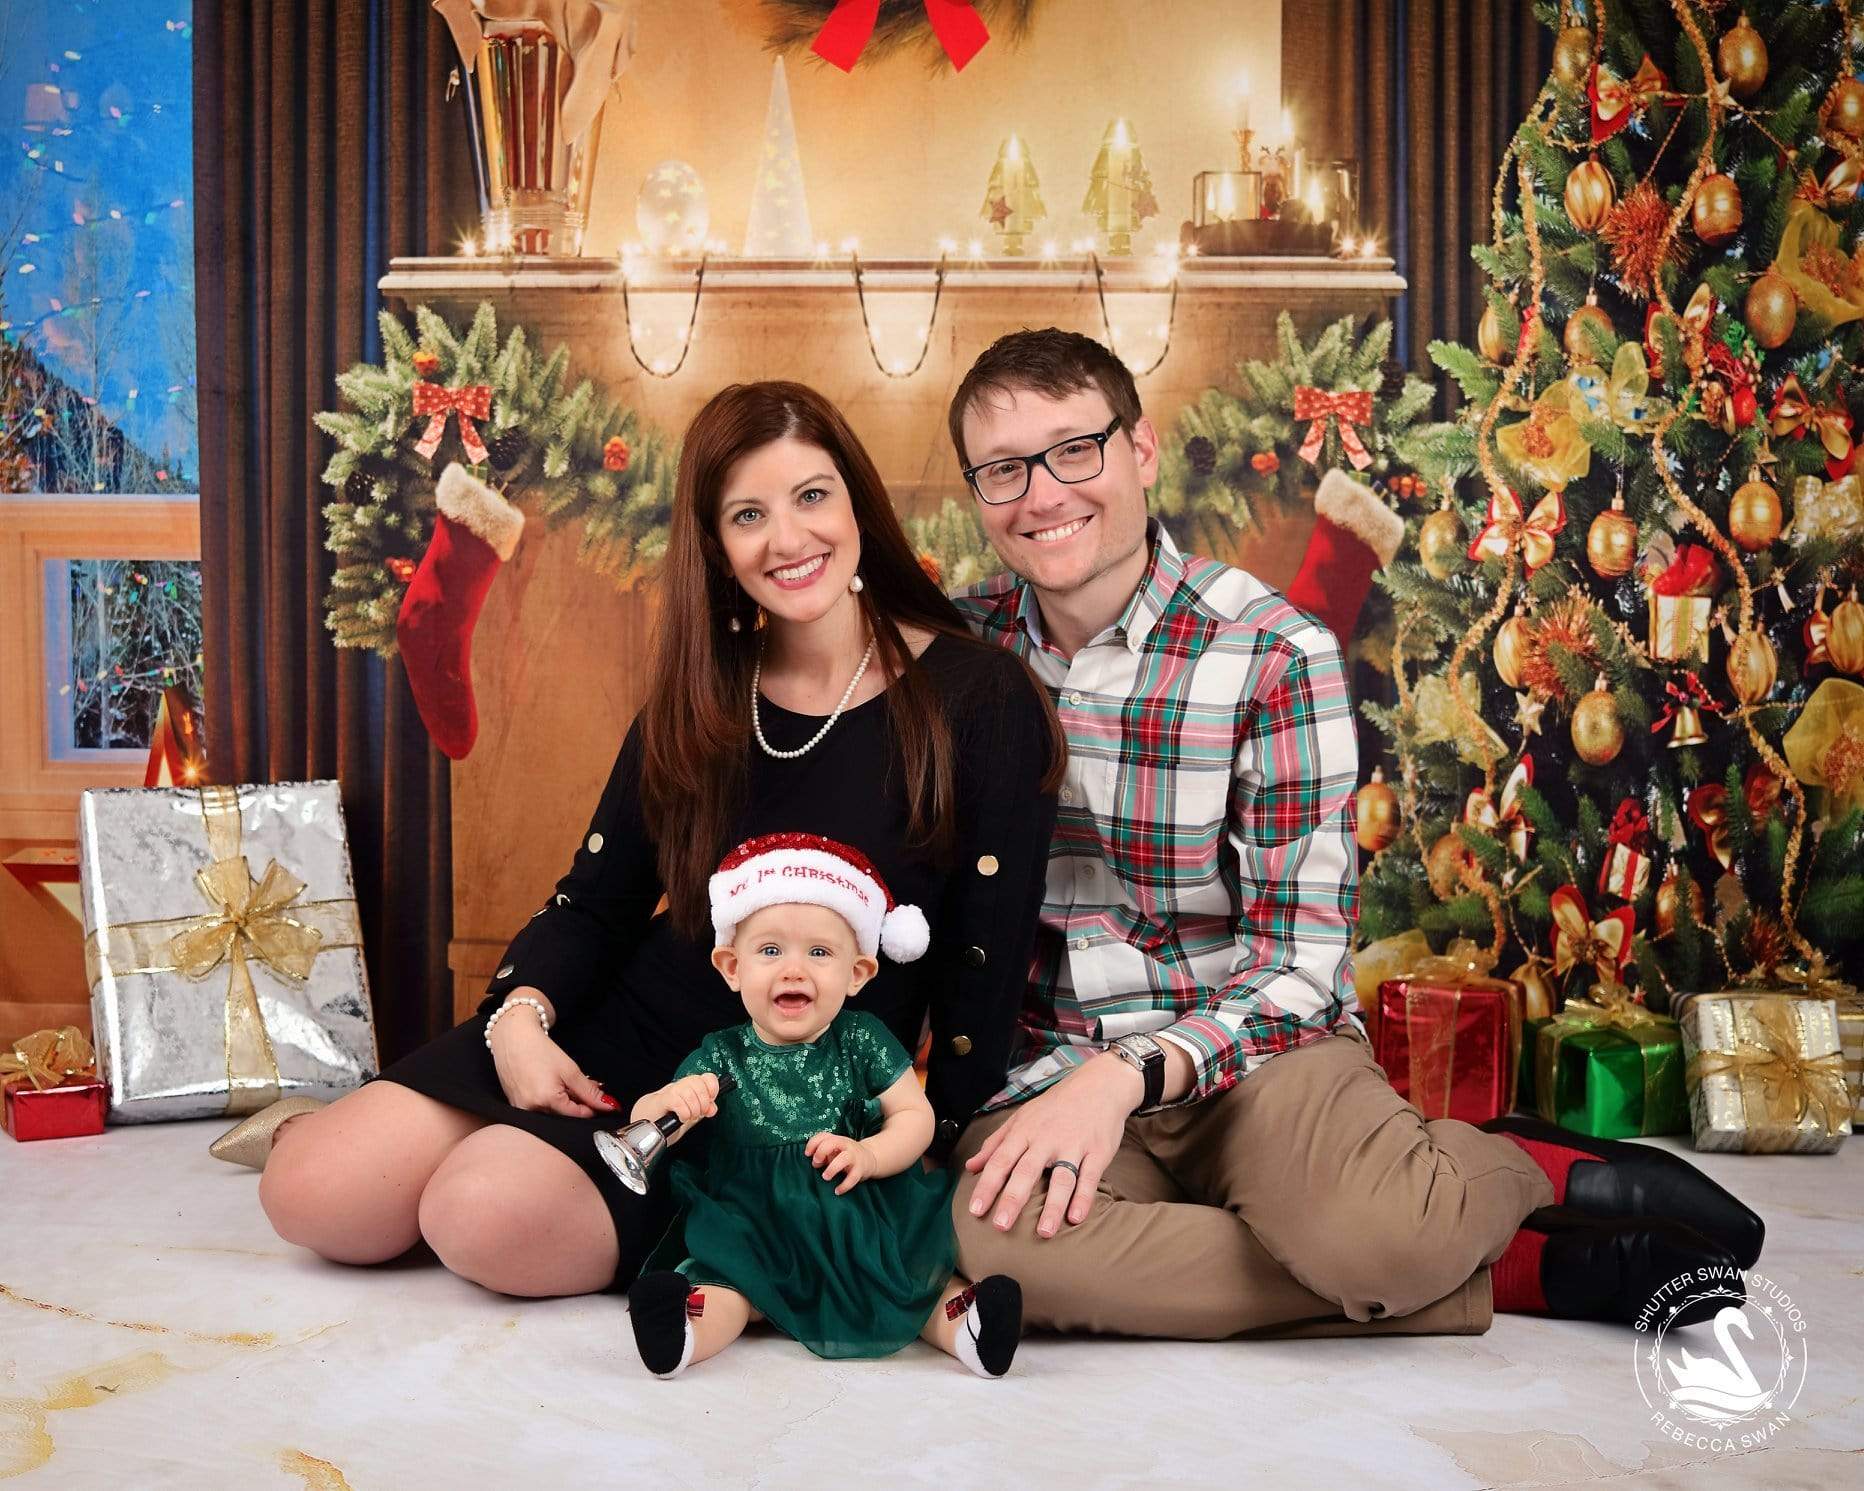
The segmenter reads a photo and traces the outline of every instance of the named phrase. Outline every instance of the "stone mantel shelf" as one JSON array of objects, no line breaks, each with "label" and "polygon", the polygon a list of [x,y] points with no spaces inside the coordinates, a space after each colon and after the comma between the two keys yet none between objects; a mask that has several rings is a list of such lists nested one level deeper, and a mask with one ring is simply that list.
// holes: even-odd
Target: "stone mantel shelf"
[{"label": "stone mantel shelf", "polygon": [[[384,292],[403,296],[557,290],[611,292],[624,284],[624,261],[617,258],[554,259],[535,257],[397,257],[378,285]],[[1181,296],[1203,291],[1335,291],[1345,296],[1395,295],[1407,288],[1390,258],[1354,259],[1278,256],[1239,258],[1193,257],[1178,261],[1175,274]],[[851,289],[853,261],[845,257],[833,261],[717,258],[705,262],[706,290],[837,291]],[[1094,286],[1093,261],[1079,256],[1064,262],[1007,259],[947,261],[945,290],[1076,291]],[[631,292],[690,292],[700,259],[630,259],[625,280]],[[874,290],[931,290],[939,261],[931,259],[875,259],[860,262],[864,282]],[[1100,260],[1108,294],[1169,290],[1173,274],[1158,258]]]}]

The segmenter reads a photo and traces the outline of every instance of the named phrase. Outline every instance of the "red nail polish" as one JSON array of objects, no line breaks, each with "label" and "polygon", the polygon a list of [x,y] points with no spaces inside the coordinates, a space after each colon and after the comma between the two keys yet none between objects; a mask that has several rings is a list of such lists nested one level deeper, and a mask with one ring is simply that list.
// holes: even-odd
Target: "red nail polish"
[{"label": "red nail polish", "polygon": [[616,1099],[605,1093],[600,1093],[601,1102],[609,1109],[617,1109],[621,1106]]}]

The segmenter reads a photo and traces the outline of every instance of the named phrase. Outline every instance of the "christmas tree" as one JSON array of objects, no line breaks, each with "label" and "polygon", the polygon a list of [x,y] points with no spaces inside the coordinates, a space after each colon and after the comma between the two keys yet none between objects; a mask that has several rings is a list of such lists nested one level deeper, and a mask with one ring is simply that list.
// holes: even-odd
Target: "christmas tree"
[{"label": "christmas tree", "polygon": [[743,255],[748,256],[804,258],[813,256],[815,249],[783,62],[779,57],[775,62],[760,158],[758,163]]},{"label": "christmas tree", "polygon": [[1007,256],[1022,256],[1026,251],[1025,239],[1037,222],[1047,215],[1034,165],[1018,135],[1012,132],[1002,145],[988,182],[980,215],[986,218],[1000,235],[1002,253]]},{"label": "christmas tree", "polygon": [[1159,210],[1150,175],[1126,119],[1117,119],[1108,125],[1090,173],[1090,182],[1080,210],[1094,217],[1106,240],[1109,255],[1129,255],[1133,252],[1131,235]]},{"label": "christmas tree", "polygon": [[1431,346],[1468,400],[1462,419],[1416,433],[1403,452],[1430,487],[1408,554],[1380,575],[1397,611],[1394,706],[1362,706],[1393,747],[1395,769],[1361,788],[1362,945],[1419,929],[1437,946],[1462,936],[1544,997],[1628,989],[1659,1010],[1683,992],[1864,973],[1864,690],[1843,676],[1864,674],[1864,510],[1852,436],[1864,342],[1864,255],[1852,252],[1864,219],[1864,84],[1855,79],[1864,32],[1843,1],[1753,0],[1745,6],[1650,0],[1582,5],[1539,6],[1556,39],[1553,72],[1507,150],[1494,188],[1492,240],[1471,250],[1489,280],[1477,347]]}]

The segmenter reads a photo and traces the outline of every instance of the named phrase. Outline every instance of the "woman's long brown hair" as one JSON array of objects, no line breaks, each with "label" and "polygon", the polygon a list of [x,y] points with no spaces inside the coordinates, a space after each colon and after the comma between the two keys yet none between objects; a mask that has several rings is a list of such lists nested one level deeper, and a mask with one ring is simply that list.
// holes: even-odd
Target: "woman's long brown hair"
[{"label": "woman's long brown hair", "polygon": [[[745,455],[779,439],[794,438],[827,451],[847,487],[860,539],[863,588],[856,596],[885,677],[896,768],[903,774],[914,841],[941,856],[953,842],[955,809],[953,737],[937,693],[903,637],[903,625],[974,642],[957,610],[919,564],[873,462],[845,420],[828,400],[803,384],[762,382],[725,387],[698,413],[685,435],[677,477],[649,690],[640,717],[643,738],[642,797],[647,826],[657,842],[660,870],[675,928],[697,938],[708,924],[706,889],[743,801],[750,736],[749,697],[757,649],[756,612],[734,577],[718,536],[719,501],[729,472]],[[1063,742],[1051,713],[1051,778],[1058,776]]]}]

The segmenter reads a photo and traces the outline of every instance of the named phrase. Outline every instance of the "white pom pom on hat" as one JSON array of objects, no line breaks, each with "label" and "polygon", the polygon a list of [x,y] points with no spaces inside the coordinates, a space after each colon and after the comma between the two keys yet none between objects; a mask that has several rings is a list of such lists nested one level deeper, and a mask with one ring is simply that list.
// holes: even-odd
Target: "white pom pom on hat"
[{"label": "white pom pom on hat", "polygon": [[896,904],[877,868],[859,850],[838,841],[807,833],[777,833],[748,839],[726,855],[709,881],[708,889],[716,946],[729,945],[739,924],[757,911],[779,904],[817,904],[839,913],[854,932],[861,951],[871,957],[882,953],[895,962],[913,961],[927,952],[930,926],[919,907]]}]

